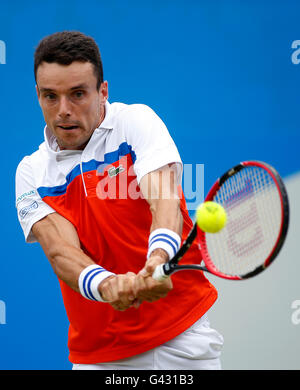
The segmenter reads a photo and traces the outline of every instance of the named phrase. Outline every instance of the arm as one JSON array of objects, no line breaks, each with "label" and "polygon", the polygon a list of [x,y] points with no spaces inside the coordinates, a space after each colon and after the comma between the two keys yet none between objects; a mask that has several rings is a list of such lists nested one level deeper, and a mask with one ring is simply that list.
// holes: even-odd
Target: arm
[{"label": "arm", "polygon": [[56,275],[65,282],[74,290],[79,292],[78,281],[79,276],[83,269],[95,263],[82,251],[76,230],[72,223],[57,213],[54,213],[47,216],[34,224],[32,228],[32,232],[40,244]]},{"label": "arm", "polygon": [[[57,213],[52,213],[35,223],[32,228],[32,232],[42,247],[56,275],[74,290],[80,292],[78,281],[80,275],[83,270],[90,265],[96,264],[82,250],[80,246],[80,242],[75,228],[72,223]],[[98,288],[99,292],[104,300],[109,302],[116,310],[124,310],[133,304],[134,297],[132,292],[134,275],[132,272],[127,274],[110,276],[102,281]],[[133,298],[130,301],[129,297]]]},{"label": "arm", "polygon": [[[178,185],[176,181],[176,174],[175,165],[170,164],[161,168],[146,175],[141,179],[140,186],[143,195],[149,204],[152,215],[152,219],[151,232],[160,228],[165,228],[177,233],[181,238],[182,228],[182,216],[180,208],[180,199],[178,195]],[[163,249],[157,248],[150,253],[143,269],[139,272],[138,279],[137,294],[139,298],[150,301],[153,301],[167,295],[172,288],[172,283],[170,277],[162,282],[158,282],[153,279],[152,275],[157,265],[161,264],[169,260],[169,254]]]},{"label": "arm", "polygon": [[145,176],[141,181],[141,189],[144,196],[149,203],[152,216],[152,221],[151,232],[158,228],[164,227],[174,231],[181,236],[182,230],[182,216],[180,208],[180,199],[178,193],[178,186],[176,176],[177,175],[176,171],[175,164],[170,164]]}]

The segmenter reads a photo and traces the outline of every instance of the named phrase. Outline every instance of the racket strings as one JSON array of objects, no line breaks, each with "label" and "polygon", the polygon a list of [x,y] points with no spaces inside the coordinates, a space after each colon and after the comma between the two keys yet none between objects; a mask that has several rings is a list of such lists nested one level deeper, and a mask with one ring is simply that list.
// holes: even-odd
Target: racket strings
[{"label": "racket strings", "polygon": [[227,223],[224,229],[216,234],[206,234],[206,242],[209,255],[215,267],[221,272],[230,275],[244,275],[262,265],[268,257],[274,247],[279,235],[281,224],[281,204],[280,195],[276,185],[271,175],[265,170],[259,167],[251,166],[245,168],[225,181],[215,196],[213,200],[223,206],[227,213]]}]

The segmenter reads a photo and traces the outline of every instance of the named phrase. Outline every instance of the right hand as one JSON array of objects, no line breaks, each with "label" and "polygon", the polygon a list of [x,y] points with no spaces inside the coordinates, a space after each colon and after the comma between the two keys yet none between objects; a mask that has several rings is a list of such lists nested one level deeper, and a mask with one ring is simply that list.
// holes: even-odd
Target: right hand
[{"label": "right hand", "polygon": [[128,272],[125,274],[120,274],[111,276],[105,279],[100,284],[98,288],[103,300],[108,302],[115,310],[123,311],[127,309],[132,306],[137,308],[139,305],[139,301],[136,299],[133,287],[134,287],[136,275],[132,272]]},{"label": "right hand", "polygon": [[168,257],[167,253],[161,249],[156,249],[146,262],[143,269],[139,271],[136,280],[136,295],[140,300],[149,302],[153,302],[157,300],[166,296],[172,290],[173,286],[171,278],[167,278],[162,281],[157,281],[152,278],[153,273],[158,265],[163,264],[167,261]]}]

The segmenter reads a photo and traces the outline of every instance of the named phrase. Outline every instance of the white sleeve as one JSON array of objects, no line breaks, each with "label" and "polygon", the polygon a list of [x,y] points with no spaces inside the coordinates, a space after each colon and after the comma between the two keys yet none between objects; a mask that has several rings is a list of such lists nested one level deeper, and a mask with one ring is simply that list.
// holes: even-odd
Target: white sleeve
[{"label": "white sleeve", "polygon": [[170,163],[176,163],[177,169],[177,175],[178,183],[181,184],[182,168],[182,162],[177,148],[166,126],[156,113],[148,106],[140,104],[135,104],[130,106],[129,110],[127,112],[127,121],[126,133],[127,141],[131,146],[136,158],[134,165],[134,170],[139,184],[141,179],[141,178],[148,173],[164,166]]},{"label": "white sleeve", "polygon": [[32,169],[28,160],[28,157],[25,157],[18,166],[16,173],[16,204],[18,219],[23,230],[26,242],[32,243],[37,241],[32,232],[31,229],[34,223],[35,223],[49,214],[50,214],[56,211],[45,203],[38,194],[33,175]]}]

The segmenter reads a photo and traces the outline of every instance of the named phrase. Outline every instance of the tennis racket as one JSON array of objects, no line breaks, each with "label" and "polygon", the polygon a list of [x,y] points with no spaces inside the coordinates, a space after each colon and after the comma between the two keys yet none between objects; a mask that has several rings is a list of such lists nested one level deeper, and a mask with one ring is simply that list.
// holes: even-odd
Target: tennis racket
[{"label": "tennis racket", "polygon": [[[170,261],[157,267],[152,275],[155,280],[162,280],[175,272],[183,270],[196,270],[205,271],[222,278],[233,280],[240,280],[250,278],[264,271],[278,255],[284,243],[287,234],[289,221],[289,205],[287,193],[283,182],[277,171],[271,166],[263,162],[253,161],[246,161],[237,165],[222,175],[214,184],[208,193],[205,201],[213,201],[223,206],[227,214],[227,223],[223,229],[217,233],[205,233],[195,224],[178,252]],[[195,239],[197,239],[200,253],[200,264],[178,264]],[[203,259],[204,265],[200,265]]]}]

